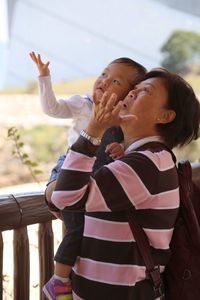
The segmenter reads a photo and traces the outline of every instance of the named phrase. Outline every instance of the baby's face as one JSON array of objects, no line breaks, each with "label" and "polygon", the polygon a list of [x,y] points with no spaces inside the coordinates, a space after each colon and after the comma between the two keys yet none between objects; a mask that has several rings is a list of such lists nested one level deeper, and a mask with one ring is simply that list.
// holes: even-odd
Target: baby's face
[{"label": "baby's face", "polygon": [[126,64],[120,63],[111,63],[105,68],[101,74],[96,80],[94,84],[93,91],[93,96],[96,101],[100,101],[104,92],[108,92],[108,97],[113,93],[115,93],[118,97],[117,96],[118,101],[123,100],[127,94],[133,87],[133,82],[135,81],[137,74],[138,76],[137,70],[130,66]]}]

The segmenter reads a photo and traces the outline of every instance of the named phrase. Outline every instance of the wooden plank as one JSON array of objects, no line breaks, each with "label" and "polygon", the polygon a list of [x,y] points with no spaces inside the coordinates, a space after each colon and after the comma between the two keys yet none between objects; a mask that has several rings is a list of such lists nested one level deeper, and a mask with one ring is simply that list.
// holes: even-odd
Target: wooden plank
[{"label": "wooden plank", "polygon": [[[31,224],[35,224],[49,221],[55,219],[55,218],[49,211],[44,199],[44,193],[25,193],[27,194],[4,195],[0,195],[0,231],[14,229],[26,226]],[[200,188],[200,162],[194,164],[192,164],[193,170],[193,179]]]},{"label": "wooden plank", "polygon": [[1,277],[0,284],[0,300],[4,299],[3,298],[3,239],[2,232],[0,232],[0,279]]},{"label": "wooden plank", "polygon": [[50,221],[48,222],[39,224],[38,239],[39,260],[40,280],[40,300],[41,300],[45,299],[42,293],[42,289],[44,284],[50,279],[54,272],[54,264],[53,260],[54,252],[54,237],[52,227],[52,222]]},{"label": "wooden plank", "polygon": [[31,224],[35,224],[49,221],[55,218],[49,211],[44,199],[44,193],[29,193],[25,194],[10,195],[0,196],[0,229],[1,231],[19,228],[24,227]]},{"label": "wooden plank", "polygon": [[29,288],[30,280],[30,261],[29,246],[29,242],[27,230],[27,227],[23,227],[16,230],[14,230],[13,250],[14,254],[14,300],[20,300],[24,299],[29,300],[30,286]]}]

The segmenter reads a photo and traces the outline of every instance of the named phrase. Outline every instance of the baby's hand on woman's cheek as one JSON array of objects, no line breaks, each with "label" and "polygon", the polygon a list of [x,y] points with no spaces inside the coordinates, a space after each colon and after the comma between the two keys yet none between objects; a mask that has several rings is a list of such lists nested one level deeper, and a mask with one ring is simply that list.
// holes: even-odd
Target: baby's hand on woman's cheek
[{"label": "baby's hand on woman's cheek", "polygon": [[115,159],[119,159],[119,158],[123,157],[124,153],[124,148],[123,144],[115,142],[108,144],[105,151],[107,153],[108,153],[111,158],[115,160]]}]

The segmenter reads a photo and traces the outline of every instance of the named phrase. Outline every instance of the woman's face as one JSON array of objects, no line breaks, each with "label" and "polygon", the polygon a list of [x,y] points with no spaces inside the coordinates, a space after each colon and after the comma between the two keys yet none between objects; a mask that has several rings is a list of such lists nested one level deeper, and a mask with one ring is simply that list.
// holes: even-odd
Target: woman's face
[{"label": "woman's face", "polygon": [[140,83],[136,86],[134,90],[130,91],[128,95],[124,98],[123,105],[120,115],[132,114],[137,116],[137,120],[135,121],[140,128],[150,129],[154,129],[157,127],[154,125],[158,124],[171,122],[175,116],[175,112],[171,110],[167,109],[168,95],[163,79],[159,78],[150,78]]}]

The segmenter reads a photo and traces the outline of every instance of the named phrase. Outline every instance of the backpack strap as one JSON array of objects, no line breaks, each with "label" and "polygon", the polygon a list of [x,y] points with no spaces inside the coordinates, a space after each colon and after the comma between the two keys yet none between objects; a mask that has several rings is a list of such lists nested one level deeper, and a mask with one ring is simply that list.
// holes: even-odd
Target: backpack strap
[{"label": "backpack strap", "polygon": [[[146,267],[147,278],[151,280],[153,286],[155,298],[165,299],[164,298],[164,288],[160,272],[160,270],[159,266],[155,266],[151,253],[151,250],[149,242],[147,237],[145,233],[137,219],[137,215],[136,210],[133,206],[132,209],[127,212],[127,216],[129,224],[130,227],[142,257]],[[162,143],[158,142],[150,142],[144,145],[143,145],[136,149],[138,152],[138,150],[142,150],[159,151],[165,149],[169,152],[171,153],[174,162],[176,162],[176,158],[172,151],[166,146]]]},{"label": "backpack strap", "polygon": [[160,270],[159,266],[155,266],[155,265],[152,258],[150,246],[148,239],[144,231],[137,220],[137,217],[135,208],[133,206],[132,210],[128,211],[127,214],[128,222],[138,247],[141,255],[143,259],[147,270],[146,271],[147,278],[151,280],[153,286],[155,298],[156,299],[160,297],[160,299],[164,299],[164,288],[160,272]]},{"label": "backpack strap", "polygon": [[[191,165],[188,161],[184,161],[179,163],[177,168],[179,183],[180,196],[181,202],[180,206],[181,212],[189,230],[189,235],[193,240],[193,244],[199,247],[200,243],[200,230],[197,218],[192,203],[192,172]],[[143,259],[146,266],[147,272],[147,276],[151,279],[154,289],[155,297],[162,297],[159,299],[164,299],[164,290],[162,280],[160,273],[159,266],[157,268],[155,265],[152,258],[150,245],[147,237],[144,231],[140,225],[137,219],[136,209],[133,207],[127,214],[128,222],[134,236],[141,255]],[[176,163],[176,158],[173,152],[165,145],[159,142],[150,142],[136,149],[137,150],[149,150],[153,152],[164,150],[164,149],[171,153],[174,163]]]}]

